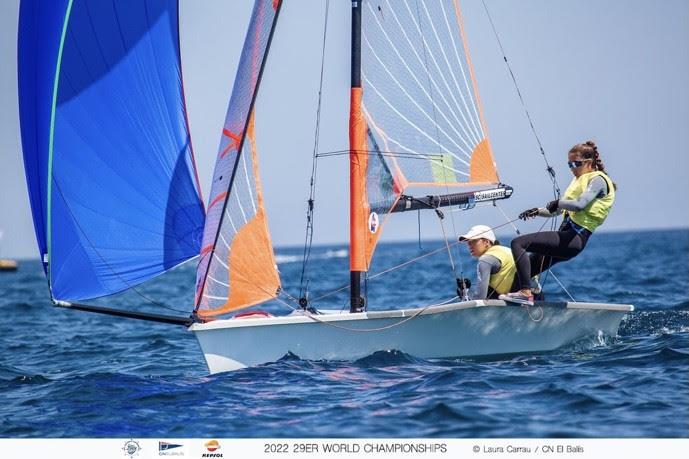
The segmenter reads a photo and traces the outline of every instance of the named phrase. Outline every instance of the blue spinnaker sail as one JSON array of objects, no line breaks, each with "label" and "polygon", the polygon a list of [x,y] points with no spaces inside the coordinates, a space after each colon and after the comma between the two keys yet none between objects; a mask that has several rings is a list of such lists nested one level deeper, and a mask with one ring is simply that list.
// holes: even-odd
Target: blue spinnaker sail
[{"label": "blue spinnaker sail", "polygon": [[39,249],[46,263],[52,294],[55,299],[78,300],[107,295],[130,288],[167,270],[199,253],[204,221],[204,211],[194,166],[184,99],[180,59],[177,0],[67,0],[53,1],[25,0],[21,4],[19,26],[19,97],[25,167]]}]

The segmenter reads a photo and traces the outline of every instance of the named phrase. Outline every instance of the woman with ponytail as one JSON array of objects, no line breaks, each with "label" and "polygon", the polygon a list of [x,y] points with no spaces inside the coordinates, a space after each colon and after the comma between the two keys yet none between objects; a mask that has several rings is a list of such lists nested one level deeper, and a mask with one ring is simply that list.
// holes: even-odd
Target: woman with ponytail
[{"label": "woman with ponytail", "polygon": [[604,222],[614,202],[616,185],[608,176],[594,141],[574,145],[568,153],[568,165],[574,176],[562,199],[550,201],[544,208],[535,208],[522,212],[518,217],[524,220],[538,216],[554,217],[564,213],[564,219],[558,231],[549,231],[522,235],[512,240],[511,247],[517,270],[515,283],[520,290],[499,296],[502,300],[524,303],[532,303],[531,278],[548,269],[556,263],[573,258],[583,250],[591,234]]}]

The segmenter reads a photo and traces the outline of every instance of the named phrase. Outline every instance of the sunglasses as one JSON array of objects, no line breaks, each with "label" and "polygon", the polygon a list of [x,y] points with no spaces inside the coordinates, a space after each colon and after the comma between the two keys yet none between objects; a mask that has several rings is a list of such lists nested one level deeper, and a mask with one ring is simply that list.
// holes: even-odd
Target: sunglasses
[{"label": "sunglasses", "polygon": [[586,162],[591,160],[587,159],[585,160],[573,161],[568,161],[568,163],[567,163],[570,169],[580,167]]}]

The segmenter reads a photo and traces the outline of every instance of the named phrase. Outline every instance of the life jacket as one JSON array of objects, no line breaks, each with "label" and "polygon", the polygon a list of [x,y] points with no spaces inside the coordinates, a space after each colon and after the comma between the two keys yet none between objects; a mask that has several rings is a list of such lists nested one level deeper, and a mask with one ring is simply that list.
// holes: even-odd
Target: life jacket
[{"label": "life jacket", "polygon": [[565,212],[574,223],[587,229],[592,232],[604,222],[611,208],[615,198],[615,191],[614,186],[610,178],[604,173],[600,171],[593,171],[574,178],[566,190],[563,199],[568,200],[576,200],[584,193],[593,179],[599,176],[603,178],[606,182],[608,189],[607,195],[601,198],[596,198],[589,203],[589,205],[580,211],[575,212],[566,210]]},{"label": "life jacket", "polygon": [[493,245],[482,255],[490,255],[496,258],[501,262],[501,266],[498,272],[490,275],[489,285],[494,291],[500,294],[509,293],[513,282],[516,271],[516,267],[512,253],[510,249],[506,247],[498,245]]}]

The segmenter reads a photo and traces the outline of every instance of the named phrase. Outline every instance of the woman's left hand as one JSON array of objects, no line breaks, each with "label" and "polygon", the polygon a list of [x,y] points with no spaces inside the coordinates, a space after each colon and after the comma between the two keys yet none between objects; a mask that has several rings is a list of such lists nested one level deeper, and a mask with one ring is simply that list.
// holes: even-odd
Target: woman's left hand
[{"label": "woman's left hand", "polygon": [[550,201],[546,206],[546,208],[551,214],[556,212],[558,210],[559,204],[559,200],[555,199],[557,200]]}]

